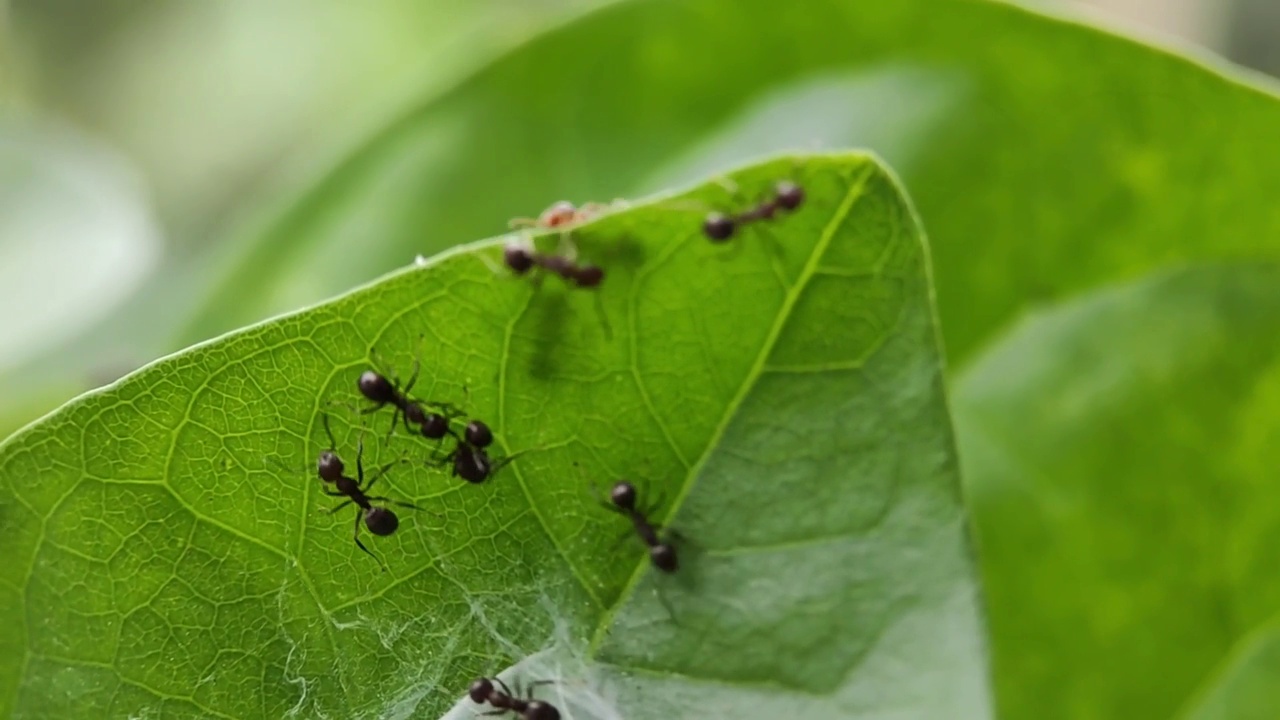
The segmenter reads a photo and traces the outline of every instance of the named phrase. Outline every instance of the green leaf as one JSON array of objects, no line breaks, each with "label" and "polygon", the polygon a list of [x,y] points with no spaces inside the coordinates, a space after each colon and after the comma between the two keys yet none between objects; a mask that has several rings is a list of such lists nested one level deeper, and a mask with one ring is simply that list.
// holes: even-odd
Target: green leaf
[{"label": "green leaf", "polygon": [[[967,493],[980,541],[1002,711],[1009,717],[1166,718],[1189,706],[1198,687],[1206,693],[1233,653],[1280,612],[1280,510],[1274,503],[1280,432],[1280,264],[1259,262],[1182,270],[1107,289],[1027,319],[960,379],[954,401]],[[1254,668],[1257,674],[1275,673],[1275,665]],[[1274,716],[1272,703],[1253,708]]]},{"label": "green leaf", "polygon": [[[496,275],[480,260],[500,257],[494,242],[470,246],[322,305],[192,348],[77,401],[0,446],[0,509],[7,545],[0,599],[15,619],[0,630],[0,709],[15,716],[432,717],[459,701],[470,678],[522,660],[525,678],[557,681],[543,692],[577,717],[860,717],[888,712],[940,718],[989,716],[981,622],[947,412],[923,238],[902,192],[880,166],[860,155],[780,159],[735,173],[736,199],[719,184],[608,215],[574,233],[578,249],[610,272],[598,294]],[[404,511],[395,536],[364,539],[391,568],[384,574],[351,543],[352,514],[330,515],[311,463],[326,441],[319,413],[333,413],[339,451],[352,466],[356,432],[340,405],[356,399],[353,383],[373,347],[403,374],[417,349],[423,367],[414,393],[461,404],[496,427],[500,452],[519,459],[484,486],[468,485],[419,463],[431,446],[400,432],[385,442],[386,412],[367,417],[365,467],[405,458],[378,488],[423,508]],[[589,487],[621,477],[635,479],[648,500],[666,499],[654,517],[678,529],[682,566],[675,576],[655,576],[622,519],[600,508]],[[802,182],[808,197],[801,210],[717,247],[699,232],[704,209],[760,197],[782,176]],[[299,468],[282,473],[268,457]]]},{"label": "green leaf", "polygon": [[1204,688],[1204,695],[1192,710],[1182,715],[1190,720],[1266,720],[1274,715],[1274,710],[1280,702],[1280,690],[1275,681],[1280,675],[1280,623],[1270,622],[1242,640],[1238,653],[1228,658],[1220,673],[1211,676],[1212,683]]},{"label": "green leaf", "polygon": [[498,231],[512,215],[533,215],[555,198],[608,200],[686,181],[755,154],[797,147],[869,147],[900,171],[930,229],[941,318],[952,363],[966,360],[1026,306],[1137,275],[1182,259],[1238,256],[1242,251],[1280,252],[1280,206],[1269,201],[1269,189],[1280,186],[1280,154],[1258,152],[1280,125],[1277,97],[1195,62],[1088,27],[1038,15],[1007,3],[964,0],[809,0],[801,13],[769,0],[659,0],[618,3],[530,42],[442,96],[387,124],[260,235],[185,335],[192,342],[348,288],[353,276],[367,279],[425,253]]}]

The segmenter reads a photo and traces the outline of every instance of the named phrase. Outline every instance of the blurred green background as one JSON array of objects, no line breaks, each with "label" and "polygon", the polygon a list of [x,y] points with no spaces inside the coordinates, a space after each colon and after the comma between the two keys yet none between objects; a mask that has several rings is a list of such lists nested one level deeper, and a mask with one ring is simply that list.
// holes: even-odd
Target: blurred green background
[{"label": "blurred green background", "polygon": [[[3,7],[0,56],[0,308],[0,436],[75,395],[228,325],[204,322],[227,289],[217,268],[235,268],[242,238],[272,221],[294,196],[407,109],[425,102],[512,47],[606,2],[602,0],[271,0],[224,0],[214,3],[163,2],[156,0],[16,0]],[[1264,70],[1280,70],[1280,4],[1268,0],[1092,0],[1069,9],[1205,46]],[[509,207],[476,197],[460,207],[451,242],[499,232],[507,216],[537,212],[537,207]],[[266,306],[283,311],[292,297],[308,303],[318,296],[303,287]],[[777,115],[752,131],[764,134],[791,120]],[[379,266],[349,279],[353,286],[386,269]],[[548,203],[556,198],[532,186],[525,195]],[[563,155],[564,173],[575,167],[573,148]]]}]

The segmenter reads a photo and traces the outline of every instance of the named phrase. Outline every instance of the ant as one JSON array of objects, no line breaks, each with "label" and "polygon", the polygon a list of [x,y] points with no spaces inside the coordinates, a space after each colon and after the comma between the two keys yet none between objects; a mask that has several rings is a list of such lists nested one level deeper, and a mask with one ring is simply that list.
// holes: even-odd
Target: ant
[{"label": "ant", "polygon": [[634,485],[622,479],[613,485],[606,508],[623,515],[630,519],[637,533],[649,549],[650,558],[654,566],[666,573],[673,573],[678,570],[679,564],[676,549],[671,543],[662,541],[655,526],[649,522],[645,512],[637,508],[637,491]]},{"label": "ant", "polygon": [[[390,431],[394,431],[397,419],[402,417],[407,430],[413,432],[415,424],[421,428],[430,417],[425,408],[429,404],[413,398],[409,394],[417,380],[421,364],[415,359],[412,373],[403,390],[399,389],[399,380],[390,380],[378,371],[370,369],[363,372],[358,379],[357,384],[360,393],[368,400],[374,404],[360,412],[364,414],[376,412],[386,405],[391,405],[395,408]],[[456,412],[456,408],[446,404],[428,403],[448,412]]]},{"label": "ant", "polygon": [[446,419],[440,416],[433,416],[441,419],[440,423],[431,425],[432,434],[428,434],[428,424],[423,424],[422,431],[424,436],[437,439],[442,438],[447,434],[453,436],[456,441],[455,449],[447,455],[443,461],[452,463],[452,475],[474,484],[481,484],[504,466],[514,460],[514,456],[495,461],[489,457],[486,448],[490,446],[494,439],[491,429],[482,421],[470,420],[461,436],[449,427]]},{"label": "ant", "polygon": [[397,419],[403,417],[406,429],[413,431],[412,425],[420,425],[425,419],[425,412],[421,402],[410,398],[408,394],[416,382],[420,366],[415,360],[413,372],[403,391],[399,387],[399,380],[393,381],[375,370],[365,370],[358,379],[357,385],[361,394],[374,405],[361,411],[364,414],[376,412],[386,405],[391,405],[395,408],[391,428],[394,429]]},{"label": "ant", "polygon": [[504,263],[515,275],[524,275],[534,268],[539,267],[560,277],[579,288],[595,288],[604,280],[604,270],[598,266],[590,264],[578,264],[570,256],[541,253],[523,243],[511,243],[504,248]]},{"label": "ant", "polygon": [[380,501],[414,509],[421,509],[414,505],[379,496],[369,496],[367,492],[396,462],[388,463],[371,476],[366,484],[362,461],[363,455],[363,440],[359,440],[356,464],[357,478],[353,479],[345,475],[345,466],[334,450],[336,443],[330,427],[328,415],[322,415],[324,428],[330,442],[330,447],[320,453],[317,462],[317,472],[324,483],[335,485],[336,491],[324,489],[325,494],[334,497],[346,497],[345,501],[327,511],[332,514],[353,503],[357,506],[353,538],[358,547],[379,562],[385,573],[386,565],[364,545],[359,536],[361,519],[370,532],[378,536],[388,536],[395,532],[399,524],[399,519],[391,508],[372,505],[372,501]]},{"label": "ant", "polygon": [[803,203],[805,195],[803,189],[792,181],[781,181],[775,184],[773,197],[754,207],[736,214],[728,214],[713,212],[707,215],[703,224],[703,232],[711,241],[717,243],[726,241],[732,237],[739,226],[762,220],[772,220],[779,211],[791,212],[799,208]]},{"label": "ant", "polygon": [[562,228],[591,219],[595,215],[609,208],[609,205],[594,202],[585,204],[581,208],[575,207],[573,203],[563,200],[554,203],[540,214],[537,218],[515,218],[509,221],[509,228],[534,228],[553,229]]},{"label": "ant", "polygon": [[[504,714],[509,712],[517,714],[523,720],[560,720],[560,713],[556,708],[548,703],[533,699],[532,693],[533,687],[550,683],[546,681],[531,683],[527,689],[524,698],[515,697],[511,691],[500,679],[479,678],[471,683],[468,694],[472,701],[482,705],[487,703],[497,709],[480,714],[487,716]],[[494,687],[495,682],[502,690]]]}]

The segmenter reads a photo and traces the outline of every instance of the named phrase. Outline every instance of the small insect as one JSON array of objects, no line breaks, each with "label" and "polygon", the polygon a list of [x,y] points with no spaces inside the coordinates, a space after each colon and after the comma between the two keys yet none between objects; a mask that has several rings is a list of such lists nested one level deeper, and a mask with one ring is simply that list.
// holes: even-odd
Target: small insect
[{"label": "small insect", "polygon": [[397,380],[393,381],[375,370],[365,370],[358,379],[357,384],[360,393],[374,405],[361,411],[363,415],[375,412],[389,404],[395,408],[391,425],[393,431],[398,419],[403,418],[406,429],[412,432],[415,425],[420,425],[425,419],[426,413],[422,402],[411,398],[408,394],[415,383],[419,372],[419,363],[415,359],[413,372],[402,391]]},{"label": "small insect", "polygon": [[567,282],[580,288],[593,288],[599,286],[604,278],[604,270],[599,266],[588,264],[579,264],[567,255],[540,253],[524,242],[514,242],[504,247],[504,263],[515,275],[525,275],[536,267],[559,276]]},{"label": "small insect", "polygon": [[679,564],[675,546],[669,542],[663,541],[659,535],[659,529],[649,522],[644,511],[637,508],[638,494],[634,485],[627,481],[623,480],[614,484],[609,495],[609,502],[605,504],[607,508],[625,516],[631,521],[637,534],[649,549],[650,558],[654,566],[666,573],[673,573],[678,570]]},{"label": "small insect", "polygon": [[482,483],[507,464],[514,460],[514,456],[494,461],[485,449],[493,443],[492,430],[480,420],[471,420],[461,436],[449,431],[457,441],[454,450],[446,456],[445,461],[451,463],[453,475],[473,484]]},{"label": "small insect", "polygon": [[713,242],[724,242],[733,237],[739,227],[753,222],[772,220],[779,211],[791,212],[799,208],[804,202],[804,190],[792,181],[781,181],[775,184],[773,197],[749,209],[736,214],[713,212],[707,215],[703,223],[703,234]]},{"label": "small insect", "polygon": [[608,204],[589,202],[578,208],[572,202],[562,200],[554,203],[545,210],[536,218],[515,218],[508,222],[510,228],[529,228],[552,229],[563,228],[586,221],[610,207]]},{"label": "small insect", "polygon": [[461,413],[458,409],[446,403],[429,402],[413,398],[409,394],[416,382],[420,371],[420,362],[415,358],[412,372],[402,391],[397,380],[391,380],[381,373],[372,369],[364,371],[358,379],[357,384],[360,393],[374,405],[361,411],[362,414],[374,413],[389,405],[395,408],[389,434],[393,431],[399,419],[403,419],[406,430],[414,433],[415,427],[427,437],[425,427],[432,415],[438,416],[442,413]]},{"label": "small insect", "polygon": [[343,462],[332,449],[336,446],[327,415],[322,415],[323,423],[331,447],[321,452],[317,461],[318,473],[325,483],[334,485],[335,490],[324,489],[325,495],[348,498],[344,502],[328,510],[331,515],[354,503],[358,509],[355,519],[353,535],[354,542],[360,549],[374,558],[385,572],[387,566],[363,544],[359,536],[361,521],[373,535],[386,536],[393,534],[398,528],[399,520],[394,511],[387,507],[373,505],[374,500],[414,509],[420,509],[411,503],[396,501],[380,496],[371,496],[366,493],[396,462],[388,463],[371,475],[366,483],[363,465],[363,440],[358,441],[356,462],[357,478],[346,476]]},{"label": "small insect", "polygon": [[[471,700],[477,704],[490,704],[495,710],[479,714],[486,716],[514,713],[522,720],[560,720],[560,713],[555,707],[546,702],[534,699],[532,693],[534,687],[550,683],[546,681],[532,682],[526,690],[524,698],[517,697],[499,678],[479,678],[471,683],[468,693]],[[495,687],[495,682],[500,688]]]}]

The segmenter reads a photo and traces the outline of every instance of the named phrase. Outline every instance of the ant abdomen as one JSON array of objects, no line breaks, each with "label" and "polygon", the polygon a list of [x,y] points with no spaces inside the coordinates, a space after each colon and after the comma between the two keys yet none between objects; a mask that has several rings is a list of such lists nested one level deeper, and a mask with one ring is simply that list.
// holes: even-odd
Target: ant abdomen
[{"label": "ant abdomen", "polygon": [[650,554],[651,560],[658,569],[668,573],[673,573],[677,571],[679,566],[677,553],[672,545],[665,543],[661,543],[650,547]]},{"label": "ant abdomen", "polygon": [[395,513],[387,508],[374,506],[364,512],[364,522],[369,531],[378,536],[387,536],[392,534],[398,529],[399,521]]},{"label": "ant abdomen", "polygon": [[489,478],[492,473],[492,463],[483,449],[466,446],[461,446],[455,451],[453,472],[457,476],[468,482],[475,484],[482,483]]}]

